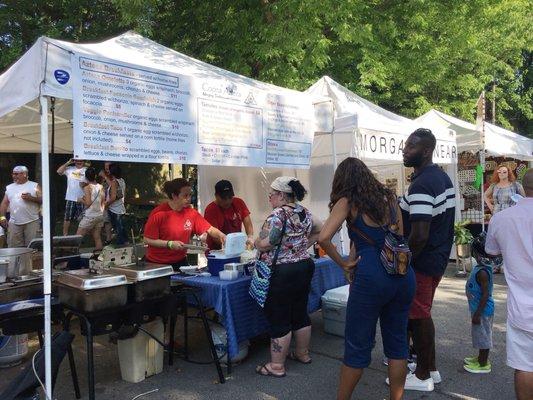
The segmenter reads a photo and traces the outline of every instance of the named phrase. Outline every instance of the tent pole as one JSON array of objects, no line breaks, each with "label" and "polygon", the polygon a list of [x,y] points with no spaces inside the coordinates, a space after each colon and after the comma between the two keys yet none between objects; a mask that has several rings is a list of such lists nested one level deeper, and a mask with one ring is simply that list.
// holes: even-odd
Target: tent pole
[{"label": "tent pole", "polygon": [[485,122],[482,120],[481,142],[480,161],[482,171],[481,178],[481,186],[480,190],[481,194],[481,210],[482,216],[481,214],[482,224],[482,232],[485,232],[485,219],[484,215],[485,213],[484,190],[484,183],[485,161]]},{"label": "tent pole", "polygon": [[334,173],[337,167],[337,161],[336,144],[336,140],[334,132],[332,132],[331,135],[331,141],[333,157],[333,173]]},{"label": "tent pole", "polygon": [[[51,97],[50,100],[51,124],[51,147],[49,159],[50,159],[50,163],[54,168],[55,164],[55,107],[55,97]],[[53,199],[51,195],[50,201],[50,205],[51,235],[53,237],[55,232],[56,210],[56,200],[54,195]],[[53,178],[50,178],[50,193],[55,194],[53,182]],[[53,240],[51,240],[51,247],[50,254],[54,254],[53,245]]]},{"label": "tent pole", "polygon": [[51,259],[50,246],[51,242],[50,221],[50,199],[49,176],[49,157],[48,134],[48,99],[44,96],[40,96],[41,114],[41,152],[42,174],[42,185],[43,245],[43,264],[44,272],[43,276],[44,284],[44,298],[45,302],[44,325],[45,377],[45,391],[46,399],[52,399],[51,353]]},{"label": "tent pole", "polygon": [[460,208],[461,197],[459,188],[458,173],[458,159],[457,157],[454,161],[452,158],[452,165],[454,177],[454,181],[453,182],[455,190],[455,221],[457,222],[461,220],[461,206]]}]

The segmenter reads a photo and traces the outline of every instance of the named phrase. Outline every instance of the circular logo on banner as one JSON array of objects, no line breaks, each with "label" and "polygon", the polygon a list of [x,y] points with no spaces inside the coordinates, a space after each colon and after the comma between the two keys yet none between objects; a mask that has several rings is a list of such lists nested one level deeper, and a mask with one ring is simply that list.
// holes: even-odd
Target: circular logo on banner
[{"label": "circular logo on banner", "polygon": [[69,81],[70,77],[69,73],[68,72],[64,70],[59,69],[54,71],[54,76],[58,83],[62,85],[64,85]]}]

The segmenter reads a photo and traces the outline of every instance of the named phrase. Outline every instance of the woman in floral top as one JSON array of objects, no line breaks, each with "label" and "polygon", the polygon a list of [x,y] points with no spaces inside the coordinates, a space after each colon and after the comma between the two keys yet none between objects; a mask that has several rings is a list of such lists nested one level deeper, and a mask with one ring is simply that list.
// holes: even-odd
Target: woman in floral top
[{"label": "woman in floral top", "polygon": [[[259,375],[279,377],[285,376],[285,361],[287,357],[306,364],[310,364],[309,347],[311,332],[311,322],[307,313],[307,305],[310,285],[314,270],[314,263],[306,250],[315,242],[322,225],[314,222],[311,213],[297,202],[304,198],[306,190],[296,178],[283,176],[272,181],[269,200],[273,210],[264,223],[259,237],[255,242],[255,246],[261,253],[260,258],[272,267],[269,291],[264,310],[265,314],[270,325],[271,345],[271,361],[255,368]],[[294,334],[296,345],[295,351],[289,353],[291,339]],[[279,250],[275,265],[272,264],[279,246]]]}]

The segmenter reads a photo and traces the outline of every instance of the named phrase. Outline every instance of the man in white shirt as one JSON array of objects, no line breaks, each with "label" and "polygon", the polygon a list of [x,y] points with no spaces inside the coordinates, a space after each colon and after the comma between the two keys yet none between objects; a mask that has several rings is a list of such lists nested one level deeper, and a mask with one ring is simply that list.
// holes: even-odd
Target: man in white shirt
[{"label": "man in white shirt", "polygon": [[[41,191],[39,185],[35,182],[28,180],[28,168],[24,166],[16,166],[13,170],[12,175],[14,183],[7,186],[4,197],[0,205],[0,226],[8,229],[8,235],[7,239],[8,247],[25,247],[36,237],[40,225],[39,216],[40,206],[42,202]],[[5,214],[9,210],[10,214],[10,218],[8,223]]]},{"label": "man in white shirt", "polygon": [[67,188],[65,196],[66,203],[65,208],[65,214],[63,226],[63,234],[64,236],[68,235],[71,221],[79,219],[83,213],[84,207],[82,203],[77,202],[78,199],[84,196],[83,187],[87,182],[85,175],[86,168],[84,160],[74,159],[71,158],[57,169],[57,174],[67,176]]},{"label": "man in white shirt", "polygon": [[520,200],[517,205],[506,209],[494,215],[491,220],[489,225],[485,247],[486,252],[493,255],[502,255],[505,263],[505,276],[508,286],[507,313],[507,336],[506,340],[507,364],[515,370],[515,388],[517,400],[533,400],[533,252],[533,169],[528,169],[522,181],[526,197]]}]

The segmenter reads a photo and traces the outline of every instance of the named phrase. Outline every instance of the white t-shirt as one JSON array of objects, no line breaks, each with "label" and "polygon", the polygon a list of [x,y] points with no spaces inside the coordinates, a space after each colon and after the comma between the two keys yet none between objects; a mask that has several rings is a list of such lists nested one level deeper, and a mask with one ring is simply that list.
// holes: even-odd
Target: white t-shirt
[{"label": "white t-shirt", "polygon": [[67,189],[66,191],[65,200],[76,201],[84,195],[83,190],[79,184],[83,182],[87,182],[85,175],[86,167],[79,168],[79,169],[74,166],[70,166],[65,169],[64,174],[67,178]]},{"label": "white t-shirt", "polygon": [[485,247],[486,252],[493,255],[502,254],[505,268],[505,276],[508,286],[507,308],[508,312],[508,322],[515,327],[533,333],[533,198],[527,197],[522,199],[514,206],[503,210],[493,216],[489,224]]},{"label": "white t-shirt", "polygon": [[39,216],[40,204],[31,201],[23,200],[21,196],[24,193],[28,193],[33,196],[36,196],[38,183],[31,181],[27,181],[26,183],[22,184],[13,183],[7,186],[5,193],[9,201],[10,223],[14,223],[16,225],[23,225],[38,220]]}]

